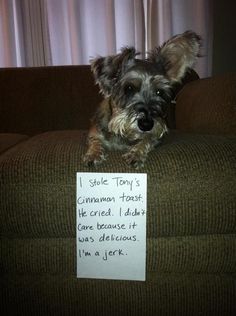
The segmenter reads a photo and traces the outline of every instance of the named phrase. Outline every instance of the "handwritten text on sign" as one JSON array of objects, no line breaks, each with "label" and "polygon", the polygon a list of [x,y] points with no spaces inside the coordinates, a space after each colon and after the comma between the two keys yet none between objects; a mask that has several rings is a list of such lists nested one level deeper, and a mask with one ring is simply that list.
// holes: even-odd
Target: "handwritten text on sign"
[{"label": "handwritten text on sign", "polygon": [[147,179],[146,174],[136,173],[77,173],[77,224],[76,228],[77,236],[77,277],[82,278],[97,278],[112,279],[135,280],[145,280],[146,260],[146,195]]}]

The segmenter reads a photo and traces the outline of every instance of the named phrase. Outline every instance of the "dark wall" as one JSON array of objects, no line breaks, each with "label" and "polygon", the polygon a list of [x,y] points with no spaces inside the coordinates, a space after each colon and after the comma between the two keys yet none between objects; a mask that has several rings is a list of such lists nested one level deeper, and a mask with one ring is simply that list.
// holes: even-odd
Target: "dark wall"
[{"label": "dark wall", "polygon": [[213,3],[213,54],[212,71],[213,75],[228,72],[236,71],[236,0],[214,0]]}]

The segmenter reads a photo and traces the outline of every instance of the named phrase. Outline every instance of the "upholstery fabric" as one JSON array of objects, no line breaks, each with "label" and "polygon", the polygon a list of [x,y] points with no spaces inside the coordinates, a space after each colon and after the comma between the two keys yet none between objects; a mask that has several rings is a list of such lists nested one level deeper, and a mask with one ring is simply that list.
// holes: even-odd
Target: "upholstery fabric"
[{"label": "upholstery fabric", "polygon": [[[52,315],[56,310],[57,315],[222,315],[233,315],[235,310],[236,218],[235,180],[236,176],[236,141],[230,137],[223,137],[186,134],[172,131],[161,146],[151,153],[144,170],[148,175],[147,257],[147,282],[91,280],[76,279],[75,200],[75,171],[92,171],[82,164],[82,156],[85,151],[86,140],[86,132],[78,131],[55,131],[37,135],[10,149],[0,157],[2,215],[0,227],[2,235],[1,258],[1,270],[3,274],[4,297],[19,315]],[[127,172],[127,168],[121,158],[121,153],[111,152],[106,163],[97,168],[97,172]]]},{"label": "upholstery fabric", "polygon": [[[148,173],[148,209],[150,216],[148,216],[148,237],[192,235],[231,233],[236,232],[235,195],[236,163],[236,140],[229,137],[220,137],[186,134],[172,133],[167,138],[164,144],[150,154],[145,168],[140,171]],[[91,171],[91,169],[84,166],[82,162],[82,157],[85,150],[85,132],[75,131],[56,131],[38,135],[4,153],[0,158],[1,189],[4,194],[4,202],[7,209],[4,220],[0,223],[3,234],[9,237],[23,237],[27,238],[48,237],[75,237],[75,179],[77,171]],[[129,169],[121,158],[122,152],[112,152],[104,164],[92,171],[103,172],[132,172],[134,169]],[[33,221],[36,216],[38,221]]]},{"label": "upholstery fabric", "polygon": [[0,132],[11,133],[20,133],[32,135],[51,130],[78,129],[78,127],[85,130],[89,125],[89,118],[102,98],[98,91],[97,85],[95,86],[91,71],[89,66],[59,66],[55,67],[11,68],[0,69],[0,85],[1,89],[0,96],[0,117],[5,118],[1,121],[0,128]]},{"label": "upholstery fabric", "polygon": [[71,315],[75,316],[80,315],[86,316],[97,315],[109,316],[134,315],[147,315],[154,316],[158,315],[173,316],[178,315],[185,316],[194,315],[220,316],[224,315],[231,316],[235,316],[235,278],[228,274],[223,275],[211,274],[190,275],[172,274],[160,274],[147,283],[121,281],[89,280],[76,280],[73,276],[66,274],[38,274],[34,275],[27,273],[26,275],[22,274],[14,275],[9,278],[5,277],[2,284],[6,287],[7,294],[4,297],[4,302],[1,315],[51,315]]},{"label": "upholstery fabric", "polygon": [[8,133],[0,133],[0,153],[15,145],[20,142],[25,140],[29,137],[25,135],[24,135]]},{"label": "upholstery fabric", "polygon": [[225,134],[232,135],[236,135],[236,73],[232,73],[230,74],[226,74],[191,82],[183,88],[177,97],[176,120],[176,128],[181,131],[205,134],[216,134],[220,135]]}]

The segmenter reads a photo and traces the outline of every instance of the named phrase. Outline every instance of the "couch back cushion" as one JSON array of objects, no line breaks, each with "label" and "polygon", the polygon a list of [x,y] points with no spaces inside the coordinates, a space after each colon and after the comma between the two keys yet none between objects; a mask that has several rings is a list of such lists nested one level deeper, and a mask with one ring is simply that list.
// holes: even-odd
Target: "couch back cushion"
[{"label": "couch back cushion", "polygon": [[84,66],[64,66],[44,67],[22,68],[9,68],[0,70],[0,132],[22,133],[32,135],[51,130],[88,129],[90,118],[96,107],[102,98],[96,86],[89,65]]},{"label": "couch back cushion", "polygon": [[176,112],[176,128],[181,131],[208,134],[213,134],[236,135],[236,73],[232,73],[199,80],[186,84],[177,97]]}]

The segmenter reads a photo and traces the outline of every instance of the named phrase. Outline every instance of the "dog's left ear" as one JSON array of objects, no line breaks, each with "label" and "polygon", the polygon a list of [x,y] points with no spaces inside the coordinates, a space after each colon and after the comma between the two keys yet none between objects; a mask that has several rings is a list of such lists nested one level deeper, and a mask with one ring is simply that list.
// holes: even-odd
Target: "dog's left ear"
[{"label": "dog's left ear", "polygon": [[201,37],[194,32],[190,31],[186,31],[185,33],[175,36],[166,42],[160,47],[155,49],[150,52],[148,60],[155,63],[160,63],[164,69],[166,75],[170,81],[175,82],[180,82],[183,77],[188,69],[193,67],[197,59],[200,55]]},{"label": "dog's left ear", "polygon": [[134,64],[136,54],[135,48],[131,47],[126,47],[122,49],[120,54],[104,57],[100,57],[91,61],[91,69],[94,75],[96,82],[99,86],[101,91],[105,97],[111,96],[112,88],[120,78],[125,71]]}]

